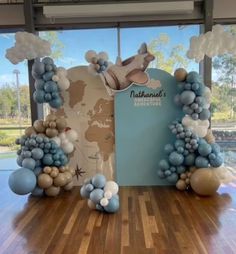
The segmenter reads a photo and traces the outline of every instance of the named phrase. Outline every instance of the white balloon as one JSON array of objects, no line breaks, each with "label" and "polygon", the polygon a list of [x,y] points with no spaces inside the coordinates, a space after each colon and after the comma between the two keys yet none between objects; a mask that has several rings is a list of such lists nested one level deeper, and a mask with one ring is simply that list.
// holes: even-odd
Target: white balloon
[{"label": "white balloon", "polygon": [[61,139],[57,136],[50,139],[53,140],[59,147],[61,144]]},{"label": "white balloon", "polygon": [[77,140],[78,138],[78,134],[75,130],[71,129],[67,131],[66,132],[66,136],[69,141],[73,142]]},{"label": "white balloon", "polygon": [[108,205],[109,203],[108,199],[106,198],[102,198],[100,201],[100,205],[103,206],[103,207]]},{"label": "white balloon", "polygon": [[100,58],[106,61],[109,59],[107,58],[109,58],[107,53],[105,52],[99,52],[98,54],[98,58]]},{"label": "white balloon", "polygon": [[93,50],[90,50],[86,52],[85,57],[86,61],[90,63],[91,62],[93,57],[97,57],[97,53]]},{"label": "white balloon", "polygon": [[60,78],[57,83],[58,83],[58,87],[59,86],[61,90],[67,90],[69,88],[70,84],[69,80],[66,78],[61,78],[60,76]]},{"label": "white balloon", "polygon": [[62,148],[65,153],[68,154],[72,153],[74,149],[74,145],[70,142],[69,142],[65,144],[62,144]]},{"label": "white balloon", "polygon": [[117,194],[119,189],[119,187],[117,183],[113,181],[107,181],[104,187],[104,188],[105,193],[106,191],[110,191],[112,194],[113,195]]},{"label": "white balloon", "polygon": [[104,193],[104,197],[108,199],[111,199],[112,197],[112,192],[108,190],[109,191],[105,191]]}]

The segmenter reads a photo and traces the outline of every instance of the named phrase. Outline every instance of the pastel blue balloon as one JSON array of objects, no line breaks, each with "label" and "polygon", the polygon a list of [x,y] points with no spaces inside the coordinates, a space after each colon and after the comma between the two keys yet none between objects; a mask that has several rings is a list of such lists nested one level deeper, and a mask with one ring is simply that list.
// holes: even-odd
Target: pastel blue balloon
[{"label": "pastel blue balloon", "polygon": [[45,94],[44,91],[40,90],[36,90],[35,92],[34,90],[33,97],[34,101],[38,103],[43,103],[44,102],[44,98]]},{"label": "pastel blue balloon", "polygon": [[182,104],[180,100],[180,95],[178,94],[176,94],[174,98],[174,102],[177,106],[181,106]]},{"label": "pastel blue balloon", "polygon": [[44,154],[42,149],[38,148],[34,148],[31,152],[32,154],[32,158],[36,160],[39,160],[43,158]]},{"label": "pastel blue balloon", "polygon": [[180,174],[185,172],[186,170],[187,169],[183,166],[177,166],[177,173]]},{"label": "pastel blue balloon", "polygon": [[54,165],[58,167],[62,165],[61,164],[60,160],[55,160],[54,163]]},{"label": "pastel blue balloon", "polygon": [[106,179],[104,175],[100,174],[96,174],[92,179],[92,184],[93,184],[95,188],[102,188],[104,187],[106,183]]},{"label": "pastel blue balloon", "polygon": [[170,166],[168,162],[164,159],[162,159],[159,163],[159,165],[160,169],[164,171],[169,169]]},{"label": "pastel blue balloon", "polygon": [[24,195],[29,193],[33,191],[36,186],[36,182],[37,182],[35,174],[30,169],[24,168],[20,168],[12,173],[9,177],[8,183],[11,190],[15,193],[19,195]]},{"label": "pastel blue balloon", "polygon": [[50,102],[52,99],[52,97],[50,93],[45,93],[45,94],[44,98],[46,102]]},{"label": "pastel blue balloon", "polygon": [[184,113],[190,115],[194,112],[193,111],[188,105],[184,105],[182,110],[183,110]]},{"label": "pastel blue balloon", "polygon": [[197,97],[198,96],[202,96],[204,92],[205,86],[203,84],[199,83],[199,88],[194,91]]},{"label": "pastel blue balloon", "polygon": [[192,90],[195,91],[198,89],[199,89],[199,83],[193,83],[191,87]]},{"label": "pastel blue balloon", "polygon": [[44,190],[41,188],[39,187],[37,185],[31,193],[31,195],[36,197],[40,197],[44,195]]},{"label": "pastel blue balloon", "polygon": [[195,154],[191,153],[189,154],[186,156],[185,156],[184,160],[184,164],[187,166],[193,166],[195,163],[195,158],[196,158]]},{"label": "pastel blue balloon", "polygon": [[104,64],[104,60],[102,59],[98,59],[98,62],[96,62],[100,65],[103,65]]},{"label": "pastel blue balloon", "polygon": [[25,151],[22,153],[24,158],[31,158],[31,152],[29,151]]},{"label": "pastel blue balloon", "polygon": [[96,210],[101,211],[99,212],[104,212],[104,208],[99,204],[96,204]]},{"label": "pastel blue balloon", "polygon": [[24,158],[22,156],[18,156],[17,159],[17,163],[21,168],[22,166],[22,162]]},{"label": "pastel blue balloon", "polygon": [[185,142],[183,140],[177,139],[175,142],[175,148],[177,149],[179,147],[184,147],[185,146]]},{"label": "pastel blue balloon", "polygon": [[190,83],[186,83],[184,87],[186,90],[191,90],[191,84]]},{"label": "pastel blue balloon", "polygon": [[52,92],[51,94],[53,99],[56,99],[60,97],[60,96],[58,92]]},{"label": "pastel blue balloon", "polygon": [[172,165],[177,166],[181,165],[183,163],[184,159],[183,155],[176,152],[172,152],[169,156],[169,161]]},{"label": "pastel blue balloon", "polygon": [[199,114],[200,113],[201,113],[203,109],[200,105],[196,110],[195,108],[195,113]]},{"label": "pastel blue balloon", "polygon": [[50,64],[46,64],[45,66],[45,70],[48,71],[53,71],[53,66]]},{"label": "pastel blue balloon", "polygon": [[37,79],[37,81],[36,79],[34,85],[36,90],[44,90],[44,83],[45,81],[41,79]]},{"label": "pastel blue balloon", "polygon": [[54,72],[52,71],[48,71],[50,72],[46,72],[43,76],[43,79],[46,81],[52,80],[53,75],[54,77]]},{"label": "pastel blue balloon", "polygon": [[102,65],[101,67],[100,65],[100,71],[105,71],[106,70],[106,66]]},{"label": "pastel blue balloon", "polygon": [[208,156],[212,151],[212,149],[211,145],[207,143],[202,143],[204,144],[200,144],[198,147],[198,151],[200,155],[204,157],[204,156]]},{"label": "pastel blue balloon", "polygon": [[49,142],[49,138],[47,137],[43,137],[43,141],[44,143],[48,143]]},{"label": "pastel blue balloon", "polygon": [[223,160],[224,161],[222,156],[218,154],[215,159],[211,160],[213,159],[210,159],[210,165],[213,167],[219,167],[223,164]]},{"label": "pastel blue balloon", "polygon": [[63,103],[61,98],[59,97],[55,99],[54,99],[49,102],[49,105],[53,108],[60,108],[61,107]]},{"label": "pastel blue balloon", "polygon": [[191,109],[196,110],[198,108],[198,104],[197,103],[193,103],[190,105]]},{"label": "pastel blue balloon", "polygon": [[200,156],[198,156],[195,160],[195,166],[198,168],[207,168],[209,164],[209,162],[207,158]]},{"label": "pastel blue balloon", "polygon": [[41,143],[43,142],[43,137],[39,136],[36,137],[36,142]]},{"label": "pastel blue balloon", "polygon": [[159,171],[158,169],[157,174],[159,177],[160,178],[162,179],[166,177],[165,176],[164,171],[160,170]]},{"label": "pastel blue balloon", "polygon": [[33,170],[35,168],[35,164],[36,164],[35,160],[31,158],[27,158],[23,159],[22,163],[22,167]]},{"label": "pastel blue balloon", "polygon": [[97,189],[99,188],[95,189],[90,193],[89,198],[96,204],[98,204],[103,197],[104,191],[101,189]]},{"label": "pastel blue balloon", "polygon": [[80,190],[80,194],[82,198],[89,198],[90,196],[90,192],[86,190],[85,186],[83,185]]},{"label": "pastel blue balloon", "polygon": [[177,150],[178,153],[183,154],[184,152],[184,148],[182,147],[178,147]]},{"label": "pastel blue balloon", "polygon": [[178,174],[174,173],[173,173],[165,179],[167,180],[167,181],[172,184],[175,184],[178,180],[179,179]]},{"label": "pastel blue balloon", "polygon": [[173,145],[169,144],[166,144],[164,148],[165,153],[169,155],[170,153],[174,151],[174,149]]},{"label": "pastel blue balloon", "polygon": [[198,142],[200,146],[202,144],[207,144],[207,141],[205,139],[201,138],[200,138]]},{"label": "pastel blue balloon", "polygon": [[58,91],[58,87],[56,83],[53,81],[48,81],[44,84],[44,88],[45,92],[49,93],[56,92]]},{"label": "pastel blue balloon", "polygon": [[113,197],[110,199],[109,198],[109,202],[107,206],[104,206],[104,210],[109,213],[114,213],[118,211],[119,209],[119,200]]},{"label": "pastel blue balloon", "polygon": [[192,83],[196,83],[201,82],[201,78],[199,74],[195,71],[192,71],[188,73],[186,79],[187,82]]},{"label": "pastel blue balloon", "polygon": [[217,154],[220,153],[221,150],[219,145],[217,143],[213,143],[211,144],[212,152]]},{"label": "pastel blue balloon", "polygon": [[35,61],[32,67],[32,71],[37,74],[40,75],[44,74],[45,70],[45,65],[41,62],[37,61],[36,63]]},{"label": "pastel blue balloon", "polygon": [[171,173],[172,172],[176,172],[177,168],[172,166],[170,168]]},{"label": "pastel blue balloon", "polygon": [[204,98],[202,96],[198,96],[195,98],[195,102],[199,104],[199,106],[202,102],[203,104]]},{"label": "pastel blue balloon", "polygon": [[185,82],[178,82],[177,87],[180,92],[181,92],[185,89],[184,85],[185,87]]},{"label": "pastel blue balloon", "polygon": [[209,119],[211,114],[209,110],[207,109],[203,109],[199,115],[199,117],[201,120],[205,120]]},{"label": "pastel blue balloon", "polygon": [[31,146],[35,146],[36,144],[36,140],[34,139],[30,139],[29,142],[30,147]]},{"label": "pastel blue balloon", "polygon": [[85,187],[86,191],[91,192],[94,188],[94,186],[90,183],[88,184],[86,184]]},{"label": "pastel blue balloon", "polygon": [[40,166],[39,166],[35,167],[35,169],[33,171],[36,176],[40,176],[38,175],[41,174],[43,172],[43,168]]},{"label": "pastel blue balloon", "polygon": [[173,173],[169,170],[165,170],[164,173],[165,176],[169,176]]},{"label": "pastel blue balloon", "polygon": [[53,164],[53,159],[51,154],[46,154],[45,156],[44,154],[43,160],[43,164],[49,166]]},{"label": "pastel blue balloon", "polygon": [[209,160],[215,160],[217,155],[213,153],[212,153],[208,155]]},{"label": "pastel blue balloon", "polygon": [[198,120],[199,119],[199,115],[197,113],[193,113],[191,116],[193,120]]},{"label": "pastel blue balloon", "polygon": [[196,97],[194,92],[190,91],[183,91],[180,96],[180,100],[182,104],[186,105],[190,105],[192,102],[193,104],[193,102],[195,98]]},{"label": "pastel blue balloon", "polygon": [[45,65],[49,64],[50,65],[54,65],[54,62],[52,58],[48,57],[44,57],[42,60],[42,63],[46,64]]}]

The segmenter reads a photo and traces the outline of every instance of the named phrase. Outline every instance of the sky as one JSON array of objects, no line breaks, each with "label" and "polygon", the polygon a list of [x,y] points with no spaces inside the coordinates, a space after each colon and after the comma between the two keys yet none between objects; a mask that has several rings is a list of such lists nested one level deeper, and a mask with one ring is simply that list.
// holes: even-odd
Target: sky
[{"label": "sky", "polygon": [[[65,45],[62,51],[63,57],[56,61],[57,66],[62,66],[66,68],[79,65],[88,65],[84,58],[85,52],[91,49],[97,51],[95,52],[105,51],[107,52],[111,61],[114,62],[118,54],[117,35],[117,29],[95,29],[73,30],[58,32],[59,40]],[[134,28],[124,28],[120,29],[121,47],[121,57],[124,59],[137,53],[138,49],[143,42],[149,43],[161,34],[167,34],[171,40],[164,54],[168,54],[173,46],[178,44],[182,44],[186,50],[189,48],[189,42],[191,37],[199,34],[199,25],[192,25],[181,27],[176,26],[168,27],[156,27]],[[5,57],[6,48],[7,49],[14,46],[15,41],[14,34],[0,34],[0,81],[0,86],[9,83],[15,82],[15,76],[12,72],[17,68],[20,72],[19,80],[21,85],[28,84],[28,75],[26,62],[15,65],[11,64]],[[191,60],[188,71],[194,70],[198,71],[198,64]]]}]

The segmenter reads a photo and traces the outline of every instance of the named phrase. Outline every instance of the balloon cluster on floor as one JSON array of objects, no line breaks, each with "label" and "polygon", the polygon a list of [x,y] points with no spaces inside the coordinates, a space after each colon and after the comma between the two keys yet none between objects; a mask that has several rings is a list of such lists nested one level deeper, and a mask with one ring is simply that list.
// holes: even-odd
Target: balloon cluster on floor
[{"label": "balloon cluster on floor", "polygon": [[88,199],[88,208],[98,210],[102,212],[113,213],[117,212],[119,208],[119,198],[118,193],[119,187],[117,183],[113,181],[107,181],[104,175],[100,174],[96,174],[96,175],[91,178],[92,179],[87,179],[84,181],[84,185],[81,187],[80,192],[81,196]]},{"label": "balloon cluster on floor", "polygon": [[73,130],[67,127],[66,119],[57,117],[53,114],[49,114],[45,120],[36,120],[33,124],[33,126],[27,128],[24,135],[20,138],[16,140],[16,144],[20,145],[20,148],[17,152],[17,163],[21,168],[12,173],[9,178],[9,185],[12,191],[20,195],[31,194],[35,196],[40,196],[44,194],[48,196],[54,196],[58,195],[61,189],[68,190],[72,189],[73,185],[72,181],[75,174],[75,170],[67,166],[68,162],[68,154],[72,153],[74,149],[74,143],[78,138],[77,133]]},{"label": "balloon cluster on floor", "polygon": [[163,159],[159,162],[158,177],[165,179],[172,184],[176,184],[176,187],[180,190],[185,190],[191,187],[197,194],[204,195],[211,195],[215,193],[220,184],[218,179],[214,174],[214,168],[220,167],[223,163],[223,157],[219,145],[215,143],[215,139],[209,126],[210,110],[209,112],[211,91],[203,83],[200,76],[197,72],[186,73],[188,72],[182,68],[175,70],[175,77],[178,83],[179,92],[174,99],[175,103],[180,106],[186,115],[182,119],[182,121],[174,121],[169,127],[171,131],[176,137],[174,144],[166,144],[164,148],[167,158]]},{"label": "balloon cluster on floor", "polygon": [[63,103],[62,99],[59,92],[69,89],[70,83],[67,77],[67,72],[65,68],[59,67],[57,68],[53,61],[50,57],[46,57],[41,60],[43,61],[37,60],[36,59],[32,67],[32,75],[35,80],[35,91],[33,95],[35,102],[40,103],[48,103],[52,109],[53,108],[57,109],[61,107]]}]

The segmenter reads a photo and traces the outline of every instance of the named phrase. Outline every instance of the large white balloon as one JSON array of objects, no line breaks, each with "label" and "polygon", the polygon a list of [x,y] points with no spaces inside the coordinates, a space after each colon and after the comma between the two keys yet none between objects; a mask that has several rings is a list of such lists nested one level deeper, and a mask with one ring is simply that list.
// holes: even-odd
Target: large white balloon
[{"label": "large white balloon", "polygon": [[104,190],[105,192],[110,191],[112,194],[113,195],[117,194],[119,189],[119,187],[117,183],[113,181],[107,181],[105,185]]}]

